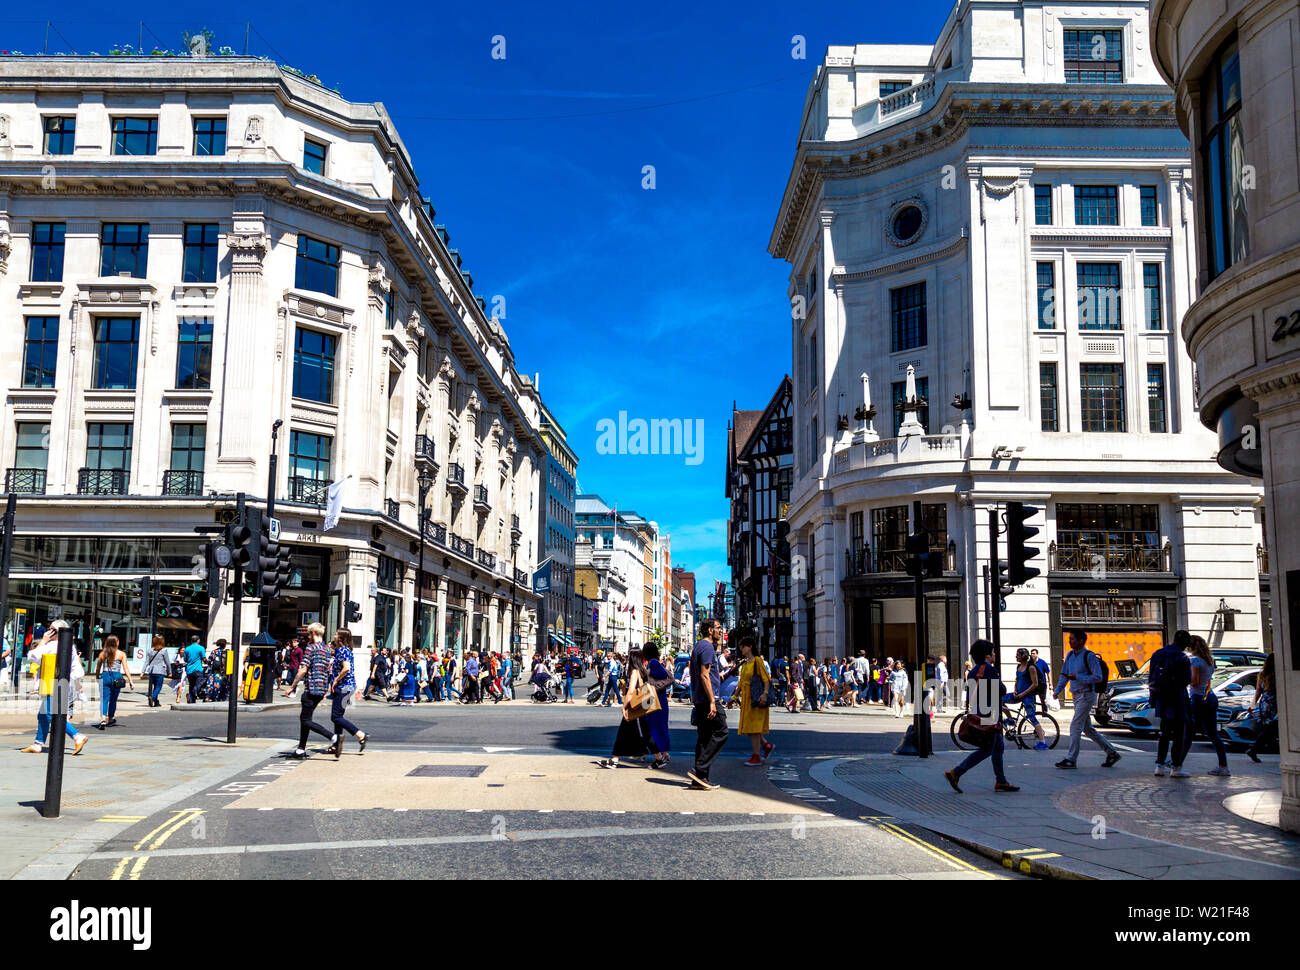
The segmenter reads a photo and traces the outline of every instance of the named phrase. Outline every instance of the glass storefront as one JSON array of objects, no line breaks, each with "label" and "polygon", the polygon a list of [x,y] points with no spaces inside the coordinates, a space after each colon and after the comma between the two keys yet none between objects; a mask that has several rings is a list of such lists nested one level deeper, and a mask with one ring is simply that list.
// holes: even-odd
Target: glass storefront
[{"label": "glass storefront", "polygon": [[420,649],[429,650],[435,649],[437,636],[437,608],[433,605],[422,603],[420,607]]},{"label": "glass storefront", "polygon": [[465,653],[466,613],[461,609],[448,608],[445,620],[445,650],[459,660]]},{"label": "glass storefront", "polygon": [[381,593],[375,596],[375,614],[374,647],[379,648],[387,648],[391,651],[398,651],[401,641],[401,602],[397,597]]},{"label": "glass storefront", "polygon": [[293,636],[304,635],[303,628],[313,622],[324,622],[329,637],[338,627],[337,597],[330,597],[328,591],[328,554],[306,547],[290,545],[291,569],[289,582],[269,605],[268,632],[278,640],[283,641]]}]

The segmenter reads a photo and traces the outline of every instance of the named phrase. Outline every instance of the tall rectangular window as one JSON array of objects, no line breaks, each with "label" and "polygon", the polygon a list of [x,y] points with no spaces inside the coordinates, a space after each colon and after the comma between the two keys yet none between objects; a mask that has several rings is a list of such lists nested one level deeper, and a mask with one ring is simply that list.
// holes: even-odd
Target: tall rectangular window
[{"label": "tall rectangular window", "polygon": [[304,139],[303,166],[305,171],[324,176],[328,148],[326,144],[308,139]]},{"label": "tall rectangular window", "polygon": [[1081,364],[1080,368],[1081,426],[1084,432],[1125,432],[1123,364]]},{"label": "tall rectangular window", "polygon": [[32,223],[32,258],[30,278],[32,282],[61,282],[63,274],[65,223]]},{"label": "tall rectangular window", "polygon": [[156,117],[118,117],[112,119],[113,144],[112,155],[155,155],[157,150],[157,141],[158,121]]},{"label": "tall rectangular window", "polygon": [[922,282],[890,290],[891,318],[891,352],[908,350],[927,345],[926,284]]},{"label": "tall rectangular window", "polygon": [[1147,330],[1159,330],[1163,328],[1161,306],[1160,265],[1148,263],[1143,265],[1143,285]]},{"label": "tall rectangular window", "polygon": [[1149,425],[1149,432],[1154,433],[1164,433],[1168,432],[1165,381],[1165,366],[1161,364],[1147,364],[1147,386]]},{"label": "tall rectangular window", "polygon": [[329,481],[331,477],[331,461],[332,441],[330,437],[294,430],[291,435],[290,460],[290,476],[317,481]]},{"label": "tall rectangular window", "polygon": [[1123,83],[1122,29],[1065,29],[1063,40],[1064,79],[1066,83]]},{"label": "tall rectangular window", "polygon": [[1239,54],[1236,35],[1221,46],[1200,80],[1201,115],[1203,119],[1201,146],[1203,178],[1197,189],[1205,219],[1208,248],[1206,266],[1212,278],[1249,255],[1249,242],[1243,168],[1246,156],[1243,126]]},{"label": "tall rectangular window", "polygon": [[1034,184],[1035,220],[1035,225],[1051,225],[1053,221],[1052,188],[1051,184]]},{"label": "tall rectangular window", "polygon": [[390,290],[385,301],[385,312],[384,310],[386,329],[394,329],[396,316],[396,294]]},{"label": "tall rectangular window", "polygon": [[101,277],[125,275],[135,278],[145,278],[147,274],[149,223],[103,223],[101,230]]},{"label": "tall rectangular window", "polygon": [[94,342],[94,354],[92,378],[92,387],[96,389],[134,389],[136,384],[136,367],[138,355],[139,318],[95,318],[93,322]]},{"label": "tall rectangular window", "polygon": [[87,423],[87,440],[86,467],[95,470],[116,470],[129,471],[131,465],[133,426],[129,423]]},{"label": "tall rectangular window", "polygon": [[23,380],[23,387],[34,388],[55,387],[59,334],[59,318],[55,316],[27,317],[25,321],[25,334]]},{"label": "tall rectangular window", "polygon": [[171,457],[169,467],[170,471],[192,471],[203,472],[205,463],[206,425],[202,423],[172,424]]},{"label": "tall rectangular window", "polygon": [[1045,432],[1056,432],[1060,430],[1059,423],[1058,368],[1056,362],[1045,362],[1039,364],[1040,384],[1040,404],[1041,430]]},{"label": "tall rectangular window", "polygon": [[76,121],[74,116],[45,116],[43,120],[43,155],[74,155],[75,141],[75,129]]},{"label": "tall rectangular window", "polygon": [[179,325],[176,382],[177,389],[206,389],[210,387],[212,352],[213,319],[209,318],[188,317],[182,319]]},{"label": "tall rectangular window", "polygon": [[183,266],[183,283],[216,282],[218,253],[217,246],[218,228],[216,223],[187,223],[184,227]]},{"label": "tall rectangular window", "polygon": [[904,570],[906,557],[905,543],[908,532],[908,506],[892,506],[872,510],[872,543],[874,551],[876,572],[900,572]]},{"label": "tall rectangular window", "polygon": [[50,426],[48,422],[20,422],[16,425],[17,435],[14,466],[18,469],[37,469],[43,471],[47,470],[49,450],[48,441]]},{"label": "tall rectangular window", "polygon": [[225,156],[226,149],[227,120],[223,118],[194,118],[193,123],[194,143],[193,154],[203,156]]},{"label": "tall rectangular window", "polygon": [[293,397],[332,404],[332,392],[336,337],[316,331],[300,328],[296,330],[295,343],[293,389]]},{"label": "tall rectangular window", "polygon": [[331,296],[337,296],[337,282],[340,247],[303,235],[298,236],[295,286],[300,289],[324,293]]},{"label": "tall rectangular window", "polygon": [[1077,278],[1079,321],[1079,330],[1122,330],[1120,263],[1078,263],[1077,268]]},{"label": "tall rectangular window", "polygon": [[1055,302],[1054,267],[1053,262],[1038,262],[1036,266],[1037,274],[1037,301],[1038,329],[1054,329],[1056,324]]},{"label": "tall rectangular window", "polygon": [[1157,192],[1156,186],[1143,185],[1139,187],[1141,225],[1152,227],[1159,226],[1158,215]]},{"label": "tall rectangular window", "polygon": [[1075,207],[1075,224],[1081,226],[1106,225],[1114,226],[1119,224],[1118,207],[1118,187],[1114,185],[1074,185]]},{"label": "tall rectangular window", "polygon": [[[906,382],[895,382],[891,385],[893,409],[893,420],[894,436],[897,437],[902,424],[904,412],[899,406],[904,400],[906,395]],[[917,397],[927,402],[917,409],[917,421],[928,431],[928,377],[916,377],[915,381]]]}]

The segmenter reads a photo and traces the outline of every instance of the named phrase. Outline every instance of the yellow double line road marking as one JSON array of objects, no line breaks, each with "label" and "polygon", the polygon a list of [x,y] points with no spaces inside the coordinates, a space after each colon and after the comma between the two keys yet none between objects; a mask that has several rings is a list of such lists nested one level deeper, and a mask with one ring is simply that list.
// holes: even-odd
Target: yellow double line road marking
[{"label": "yellow double line road marking", "polygon": [[875,823],[877,827],[925,852],[935,858],[956,868],[971,871],[982,871],[978,867],[966,862],[885,820],[894,818],[889,816],[859,816],[860,820],[869,821]]},{"label": "yellow double line road marking", "polygon": [[[140,839],[134,846],[134,850],[138,852],[143,849],[147,852],[159,849],[176,831],[198,819],[205,812],[201,809],[172,810],[172,817],[164,822]],[[132,880],[138,880],[149,859],[148,855],[133,856],[129,855],[123,857],[115,867],[109,880],[121,880],[126,873],[128,864],[134,859],[128,878]]]}]

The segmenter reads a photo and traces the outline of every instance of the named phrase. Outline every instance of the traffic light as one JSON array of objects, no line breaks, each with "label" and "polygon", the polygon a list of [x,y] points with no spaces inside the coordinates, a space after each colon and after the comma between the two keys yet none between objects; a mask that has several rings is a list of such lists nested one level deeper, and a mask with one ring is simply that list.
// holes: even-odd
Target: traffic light
[{"label": "traffic light", "polygon": [[361,605],[355,601],[348,600],[346,614],[348,624],[361,622],[362,617]]},{"label": "traffic light", "polygon": [[1040,533],[1040,529],[1027,524],[1027,520],[1034,518],[1039,512],[1040,508],[1013,501],[1007,503],[1006,510],[1007,536],[1008,544],[1009,580],[1012,585],[1018,586],[1039,575],[1041,570],[1025,564],[1030,560],[1036,558],[1042,550],[1038,547],[1026,546],[1025,542]]},{"label": "traffic light", "polygon": [[140,580],[140,596],[131,598],[131,607],[137,616],[148,619],[154,615],[155,605],[159,592],[160,583],[146,577]]},{"label": "traffic light", "polygon": [[260,524],[260,531],[257,538],[258,546],[257,562],[253,570],[254,576],[254,598],[273,598],[278,595],[277,578],[280,560],[280,547],[278,542],[272,542],[270,535],[270,522],[263,518]]},{"label": "traffic light", "polygon": [[928,534],[921,533],[907,536],[905,540],[905,551],[907,555],[905,570],[911,576],[922,579],[929,578],[941,578],[943,574],[943,556],[941,552],[930,550]]},{"label": "traffic light", "polygon": [[226,543],[229,547],[233,565],[246,569],[256,571],[260,537],[262,530],[262,513],[260,509],[250,506],[244,506],[238,516],[227,525]]},{"label": "traffic light", "polygon": [[1005,598],[1015,592],[1015,586],[1011,584],[1009,576],[1009,566],[1004,562],[999,560],[997,564],[997,582],[999,601],[999,608],[1001,612],[1006,610]]},{"label": "traffic light", "polygon": [[202,558],[206,579],[206,591],[209,599],[221,599],[223,591],[221,579],[221,567],[230,565],[231,559],[229,548],[222,544],[214,541],[200,544],[200,554]]},{"label": "traffic light", "polygon": [[172,606],[170,597],[158,595],[156,599],[154,611],[155,615],[160,618],[165,618],[169,616]]}]

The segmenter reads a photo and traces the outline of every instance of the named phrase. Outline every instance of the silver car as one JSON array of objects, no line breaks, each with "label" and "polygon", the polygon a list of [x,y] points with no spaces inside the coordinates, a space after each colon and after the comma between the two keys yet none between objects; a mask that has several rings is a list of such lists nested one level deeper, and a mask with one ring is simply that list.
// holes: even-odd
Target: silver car
[{"label": "silver car", "polygon": [[[1124,725],[1135,734],[1148,735],[1159,733],[1160,719],[1151,706],[1148,690],[1144,688],[1117,695],[1110,703],[1109,713],[1112,723]],[[1226,720],[1223,711],[1227,707],[1229,717],[1236,706],[1237,699],[1243,695],[1248,698],[1253,695],[1260,667],[1251,666],[1247,667],[1227,667],[1216,670],[1211,676],[1211,688],[1218,697],[1220,705],[1220,722]]]}]

